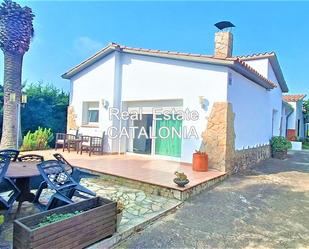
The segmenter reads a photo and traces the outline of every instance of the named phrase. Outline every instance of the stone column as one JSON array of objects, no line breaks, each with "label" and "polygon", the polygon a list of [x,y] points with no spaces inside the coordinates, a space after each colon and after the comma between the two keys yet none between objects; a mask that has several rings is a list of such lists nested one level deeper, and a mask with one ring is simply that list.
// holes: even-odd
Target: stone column
[{"label": "stone column", "polygon": [[73,106],[68,106],[67,111],[67,131],[72,130],[78,130],[78,127],[76,123],[76,117],[75,113],[74,108]]},{"label": "stone column", "polygon": [[233,164],[235,151],[235,142],[234,119],[234,114],[232,108],[232,104],[227,102],[215,102],[212,108],[211,113],[208,119],[207,128],[203,133],[203,142],[206,143],[206,153],[208,154],[209,162],[209,167],[225,172],[232,172],[233,168]]}]

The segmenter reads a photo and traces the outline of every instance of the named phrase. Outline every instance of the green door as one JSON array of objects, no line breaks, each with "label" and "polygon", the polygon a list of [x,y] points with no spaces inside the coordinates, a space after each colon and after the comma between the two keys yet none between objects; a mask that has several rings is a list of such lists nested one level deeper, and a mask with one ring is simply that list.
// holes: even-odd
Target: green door
[{"label": "green door", "polygon": [[[174,127],[181,135],[182,124],[182,120],[165,120],[161,119],[163,120],[156,120],[156,130],[155,149],[155,154],[160,155],[176,157],[180,157],[181,155],[181,137],[179,137],[175,132],[173,137],[172,134],[172,127]],[[167,128],[169,131],[169,135],[167,138],[168,133]],[[161,136],[160,138],[159,134],[160,132]],[[162,116],[158,116],[161,117],[162,119]]]}]

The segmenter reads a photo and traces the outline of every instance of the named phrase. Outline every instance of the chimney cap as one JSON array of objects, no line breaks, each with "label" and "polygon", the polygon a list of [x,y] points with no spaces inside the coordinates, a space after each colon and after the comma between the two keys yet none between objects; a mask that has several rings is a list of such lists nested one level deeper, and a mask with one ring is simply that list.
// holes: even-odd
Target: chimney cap
[{"label": "chimney cap", "polygon": [[223,21],[219,22],[213,25],[216,27],[220,30],[222,30],[226,28],[230,28],[235,27],[235,25],[228,21]]}]

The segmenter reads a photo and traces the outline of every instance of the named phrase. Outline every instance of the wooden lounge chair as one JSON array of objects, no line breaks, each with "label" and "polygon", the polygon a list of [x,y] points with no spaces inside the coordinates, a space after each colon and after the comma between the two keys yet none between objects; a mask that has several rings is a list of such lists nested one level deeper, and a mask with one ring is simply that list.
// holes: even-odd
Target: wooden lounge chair
[{"label": "wooden lounge chair", "polygon": [[[38,169],[44,180],[36,194],[34,202],[41,210],[49,210],[61,206],[68,204],[73,203],[72,198],[77,191],[80,195],[81,192],[87,195],[82,197],[90,198],[87,196],[93,196],[97,195],[95,193],[77,183],[67,172],[62,163],[57,160],[47,160],[37,165]],[[51,197],[46,205],[40,203],[39,199],[43,189],[47,187],[55,192]]]},{"label": "wooden lounge chair", "polygon": [[100,176],[93,174],[92,174],[78,168],[72,166],[61,154],[57,153],[53,154],[53,155],[58,161],[62,163],[67,171],[72,177],[75,181],[79,183],[82,178],[96,178]]}]

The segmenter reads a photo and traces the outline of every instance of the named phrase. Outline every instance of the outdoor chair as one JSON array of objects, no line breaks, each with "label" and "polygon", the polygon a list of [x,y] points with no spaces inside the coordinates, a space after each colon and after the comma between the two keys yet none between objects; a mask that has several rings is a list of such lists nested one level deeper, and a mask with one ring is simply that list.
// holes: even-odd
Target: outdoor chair
[{"label": "outdoor chair", "polygon": [[[57,160],[49,160],[41,163],[37,165],[38,169],[44,180],[41,185],[36,194],[34,201],[38,208],[42,210],[49,210],[61,206],[68,204],[73,203],[72,197],[74,196],[76,192],[86,194],[90,196],[95,196],[96,194],[88,189],[82,186],[78,183],[69,175],[65,169],[63,164]],[[40,203],[39,199],[43,189],[47,187],[55,192],[51,197],[46,205]],[[83,195],[84,198],[88,198],[88,196]]]},{"label": "outdoor chair", "polygon": [[78,168],[72,166],[61,154],[57,153],[53,154],[53,155],[57,160],[63,164],[67,172],[75,181],[79,183],[82,178],[96,178],[100,176],[93,174],[92,174]]},{"label": "outdoor chair", "polygon": [[103,155],[104,136],[105,136],[103,132],[103,137],[86,136],[82,136],[81,149],[80,147],[81,155],[83,151],[87,151],[89,154],[89,156],[94,153],[101,153],[99,154]]},{"label": "outdoor chair", "polygon": [[16,161],[18,157],[19,153],[19,151],[18,150],[10,149],[3,149],[5,150],[0,150],[0,155],[4,155],[10,158],[11,161]]},{"label": "outdoor chair", "polygon": [[68,143],[68,141],[77,139],[78,134],[78,130],[69,130],[69,132],[67,133],[56,133],[55,146],[55,150],[57,150],[60,144],[64,152],[65,148],[67,148],[69,152],[70,150],[70,145],[72,145]]},{"label": "outdoor chair", "polygon": [[7,156],[3,155],[0,155],[0,209],[4,209],[8,211],[12,209],[14,203],[19,196],[21,192],[12,180],[6,177],[5,176],[9,166],[11,158]]},{"label": "outdoor chair", "polygon": [[[21,162],[42,162],[44,161],[44,157],[40,155],[34,154],[27,154],[25,155],[19,156],[17,160]],[[37,189],[41,186],[40,185],[44,180],[42,176],[35,176],[30,179],[30,189]]]},{"label": "outdoor chair", "polygon": [[58,146],[58,145],[62,145],[60,146],[63,148],[63,152],[65,147],[66,146],[64,146],[66,138],[66,134],[64,133],[56,133],[55,146],[55,150],[57,150]]}]

